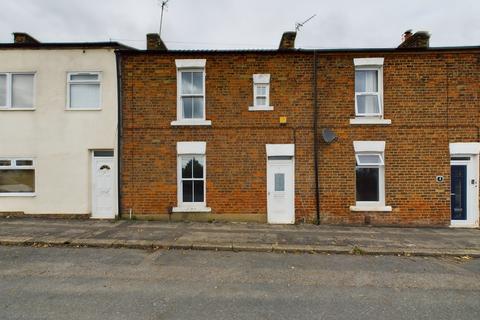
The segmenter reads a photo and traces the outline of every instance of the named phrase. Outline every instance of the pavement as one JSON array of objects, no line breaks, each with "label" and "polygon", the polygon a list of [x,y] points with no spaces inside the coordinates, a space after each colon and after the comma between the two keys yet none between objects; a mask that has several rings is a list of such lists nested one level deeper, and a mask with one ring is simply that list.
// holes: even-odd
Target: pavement
[{"label": "pavement", "polygon": [[333,253],[387,255],[444,256],[465,256],[480,257],[480,229],[366,227],[300,225],[274,225],[247,223],[215,223],[132,221],[122,220],[118,221],[9,218],[2,218],[0,222],[0,245],[97,247],[108,248],[167,249],[181,249],[231,251]]}]

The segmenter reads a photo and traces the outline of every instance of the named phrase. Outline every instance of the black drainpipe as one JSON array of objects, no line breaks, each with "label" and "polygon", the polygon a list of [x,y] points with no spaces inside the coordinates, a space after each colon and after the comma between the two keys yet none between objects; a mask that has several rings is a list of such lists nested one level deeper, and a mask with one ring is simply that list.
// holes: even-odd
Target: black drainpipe
[{"label": "black drainpipe", "polygon": [[117,129],[117,196],[118,200],[117,207],[118,213],[116,218],[121,219],[121,161],[122,123],[122,91],[123,93],[122,84],[122,63],[121,54],[117,49],[115,52],[116,60],[117,82]]},{"label": "black drainpipe", "polygon": [[315,189],[316,211],[316,222],[318,226],[320,223],[320,204],[319,183],[318,160],[318,141],[317,137],[318,129],[318,113],[317,90],[317,56],[315,48],[313,51],[313,60],[314,58],[313,67],[313,77],[312,81],[313,89],[314,125],[313,132],[314,130],[314,161],[315,183]]}]

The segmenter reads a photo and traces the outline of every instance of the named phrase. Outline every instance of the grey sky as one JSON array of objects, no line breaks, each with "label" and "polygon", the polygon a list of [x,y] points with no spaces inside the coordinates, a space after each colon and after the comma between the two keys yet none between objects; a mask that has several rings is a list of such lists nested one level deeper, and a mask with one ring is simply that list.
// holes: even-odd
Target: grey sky
[{"label": "grey sky", "polygon": [[[480,45],[480,0],[474,0],[327,0],[170,0],[165,16],[162,37],[170,48],[276,48],[283,32],[294,29],[295,23],[317,14],[298,34],[296,46],[306,48],[373,47],[396,47],[399,43],[402,32],[407,29],[426,30],[432,33],[431,46]],[[45,42],[72,41],[102,41],[113,39],[135,47],[144,48],[145,34],[158,31],[160,11],[159,0],[0,0],[0,42],[11,42],[13,31],[24,31]]]}]

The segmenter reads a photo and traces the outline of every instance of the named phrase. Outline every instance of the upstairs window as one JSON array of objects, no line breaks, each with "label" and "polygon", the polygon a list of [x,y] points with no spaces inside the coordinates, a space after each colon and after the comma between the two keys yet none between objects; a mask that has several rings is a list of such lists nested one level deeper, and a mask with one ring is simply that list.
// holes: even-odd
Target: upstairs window
[{"label": "upstairs window", "polygon": [[34,161],[31,159],[26,159],[22,158],[18,159],[6,158],[0,158],[0,195],[6,196],[27,195],[33,195],[35,192],[35,170]]},{"label": "upstairs window", "polygon": [[182,111],[182,119],[196,119],[203,120],[205,116],[204,115],[204,104],[205,100],[204,91],[204,70],[180,70],[181,80],[181,85],[180,87]]},{"label": "upstairs window", "polygon": [[383,58],[370,58],[366,59],[355,59],[355,112],[357,117],[383,117]]},{"label": "upstairs window", "polygon": [[77,110],[88,109],[101,109],[101,76],[99,72],[76,72],[74,73],[68,73],[68,78],[67,109]]},{"label": "upstairs window", "polygon": [[173,125],[211,125],[211,121],[206,120],[205,95],[205,71],[206,59],[178,59],[180,60],[175,60],[177,69],[177,120],[170,123]]},{"label": "upstairs window", "polygon": [[270,104],[270,74],[253,74],[253,106],[249,107],[249,111],[255,111],[257,110],[262,111],[273,110],[273,108]]},{"label": "upstairs window", "polygon": [[34,109],[34,81],[35,73],[0,73],[0,109]]}]

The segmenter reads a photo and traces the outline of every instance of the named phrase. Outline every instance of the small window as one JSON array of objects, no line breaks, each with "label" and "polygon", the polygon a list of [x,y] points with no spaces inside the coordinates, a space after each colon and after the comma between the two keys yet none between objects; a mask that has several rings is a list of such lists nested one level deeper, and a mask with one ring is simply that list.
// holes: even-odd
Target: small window
[{"label": "small window", "polygon": [[33,195],[35,192],[35,172],[34,161],[30,159],[0,159],[0,195],[7,195],[11,196],[22,195]]},{"label": "small window", "polygon": [[99,72],[89,73],[91,72],[86,72],[82,73],[69,73],[68,78],[67,109],[101,109],[101,81]]},{"label": "small window", "polygon": [[34,105],[34,81],[35,73],[0,73],[0,108],[11,109],[33,109]]},{"label": "small window", "polygon": [[273,107],[270,106],[270,74],[253,74],[253,91],[254,97],[253,106],[249,107],[249,110],[273,110]]},{"label": "small window", "polygon": [[367,117],[383,119],[383,58],[361,58],[357,59],[354,59],[355,71],[355,113],[357,117]]},{"label": "small window", "polygon": [[383,154],[379,153],[356,153],[356,199],[357,205],[384,205],[385,202],[384,197],[384,165]]},{"label": "small window", "polygon": [[285,191],[285,174],[283,173],[276,173],[274,176],[275,189],[273,189],[277,192],[281,192]]},{"label": "small window", "polygon": [[200,155],[180,155],[181,167],[181,181],[180,185],[181,191],[181,205],[186,205],[205,204],[205,177],[204,156]]},{"label": "small window", "polygon": [[177,120],[172,122],[172,125],[211,125],[211,121],[206,120],[205,81],[205,73],[206,59],[177,59],[175,62],[177,69]]}]

